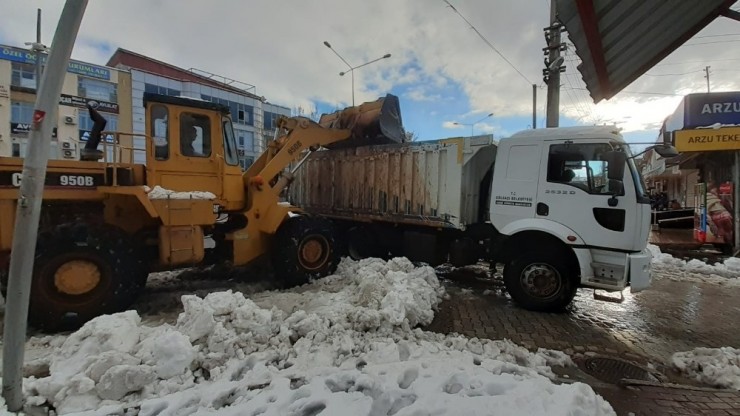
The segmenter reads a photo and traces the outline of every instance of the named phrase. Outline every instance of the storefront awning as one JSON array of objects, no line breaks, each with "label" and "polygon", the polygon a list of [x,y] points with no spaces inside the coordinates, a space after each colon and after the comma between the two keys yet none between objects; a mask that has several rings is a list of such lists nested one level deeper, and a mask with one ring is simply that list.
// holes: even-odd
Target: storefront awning
[{"label": "storefront awning", "polygon": [[578,68],[595,103],[611,98],[667,56],[719,16],[725,14],[736,0],[665,1],[661,0],[554,0],[556,4],[559,20],[564,24],[582,62]]}]

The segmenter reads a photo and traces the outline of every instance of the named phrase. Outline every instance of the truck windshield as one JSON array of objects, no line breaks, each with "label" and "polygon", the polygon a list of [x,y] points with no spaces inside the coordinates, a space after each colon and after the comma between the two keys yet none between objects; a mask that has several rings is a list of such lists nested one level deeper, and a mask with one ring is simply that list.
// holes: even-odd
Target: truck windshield
[{"label": "truck windshield", "polygon": [[622,150],[626,153],[628,166],[634,183],[637,199],[638,203],[649,203],[649,198],[646,190],[646,186],[642,175],[640,170],[636,167],[632,153],[629,148],[629,146],[621,146]]}]

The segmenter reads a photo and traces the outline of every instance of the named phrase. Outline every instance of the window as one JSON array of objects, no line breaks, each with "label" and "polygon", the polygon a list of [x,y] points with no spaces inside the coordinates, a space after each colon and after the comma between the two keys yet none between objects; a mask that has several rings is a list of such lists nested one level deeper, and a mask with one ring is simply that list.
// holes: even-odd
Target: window
[{"label": "window", "polygon": [[250,131],[242,130],[238,129],[236,132],[238,139],[238,147],[248,152],[255,152],[259,150],[255,148],[254,137],[254,133]]},{"label": "window", "polygon": [[235,143],[234,134],[230,120],[226,117],[224,117],[222,122],[224,138],[225,159],[227,164],[232,165],[238,165],[239,163],[237,151]]},{"label": "window", "polygon": [[[94,123],[90,117],[88,110],[79,110],[78,113],[78,129],[86,131],[91,131]],[[107,122],[104,131],[118,131],[117,121],[118,123],[118,116],[111,114],[104,114],[100,114],[105,118]]]},{"label": "window", "polygon": [[233,122],[253,126],[254,122],[253,116],[254,114],[254,107],[249,105],[239,103],[203,94],[201,94],[201,99],[223,105],[229,108],[230,113]]},{"label": "window", "polygon": [[277,120],[281,115],[279,114],[265,111],[264,114],[264,119],[263,128],[267,130],[274,130],[276,126]]},{"label": "window", "polygon": [[609,190],[608,171],[608,164],[604,157],[606,153],[612,151],[612,147],[607,144],[565,144],[551,145],[549,153],[547,182],[563,183],[575,187],[592,194],[598,194],[611,195],[613,191]]},{"label": "window", "polygon": [[210,121],[207,115],[191,113],[182,113],[180,116],[180,131],[181,151],[182,155],[190,157],[209,157],[211,154],[211,138]]},{"label": "window", "polygon": [[83,77],[79,77],[78,88],[78,94],[83,97],[96,100],[117,103],[117,90],[116,85],[112,83]]},{"label": "window", "polygon": [[33,116],[34,103],[27,102],[11,101],[11,118],[10,122],[12,123],[31,124]]},{"label": "window", "polygon": [[264,149],[268,149],[269,143],[272,141],[273,137],[272,135],[266,135],[263,135],[264,145]]},{"label": "window", "polygon": [[178,90],[147,83],[146,83],[145,86],[145,92],[163,95],[172,96],[180,96],[182,92]]},{"label": "window", "polygon": [[169,158],[168,113],[167,107],[160,105],[153,105],[151,112],[151,128],[150,135],[153,141],[155,158],[157,160],[166,160]]},{"label": "window", "polygon": [[241,165],[244,170],[247,170],[254,162],[254,158],[252,157],[245,157],[245,158],[241,160]]},{"label": "window", "polygon": [[14,62],[12,64],[12,72],[11,85],[20,87],[36,89],[35,65],[31,64],[18,63]]},{"label": "window", "polygon": [[21,153],[20,152],[20,144],[18,143],[12,143],[12,157],[20,157]]}]

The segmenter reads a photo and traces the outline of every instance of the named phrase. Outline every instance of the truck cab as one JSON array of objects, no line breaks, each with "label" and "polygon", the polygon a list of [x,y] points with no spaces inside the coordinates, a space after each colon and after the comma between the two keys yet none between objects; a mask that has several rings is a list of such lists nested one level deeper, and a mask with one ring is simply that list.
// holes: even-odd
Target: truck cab
[{"label": "truck cab", "polygon": [[[650,285],[650,255],[646,249],[650,219],[650,203],[643,181],[625,141],[614,127],[571,127],[567,128],[527,130],[500,141],[494,170],[491,201],[491,222],[502,236],[501,253],[509,270],[504,276],[512,296],[536,309],[538,305],[558,303],[556,298],[571,300],[577,286],[620,291],[629,285],[634,293]],[[560,274],[571,274],[576,279],[561,279]]]}]

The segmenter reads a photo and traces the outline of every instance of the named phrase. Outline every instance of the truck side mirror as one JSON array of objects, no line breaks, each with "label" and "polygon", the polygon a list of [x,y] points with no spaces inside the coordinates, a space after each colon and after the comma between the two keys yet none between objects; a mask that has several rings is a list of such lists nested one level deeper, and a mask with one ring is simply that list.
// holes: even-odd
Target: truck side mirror
[{"label": "truck side mirror", "polygon": [[678,156],[679,152],[677,150],[674,146],[665,144],[660,144],[662,145],[657,145],[652,148],[662,157],[666,158],[670,158]]},{"label": "truck side mirror", "polygon": [[622,181],[624,174],[624,170],[626,162],[626,154],[622,152],[618,151],[611,151],[606,153],[604,157],[608,164],[608,171],[607,176],[609,180],[617,180]]}]

